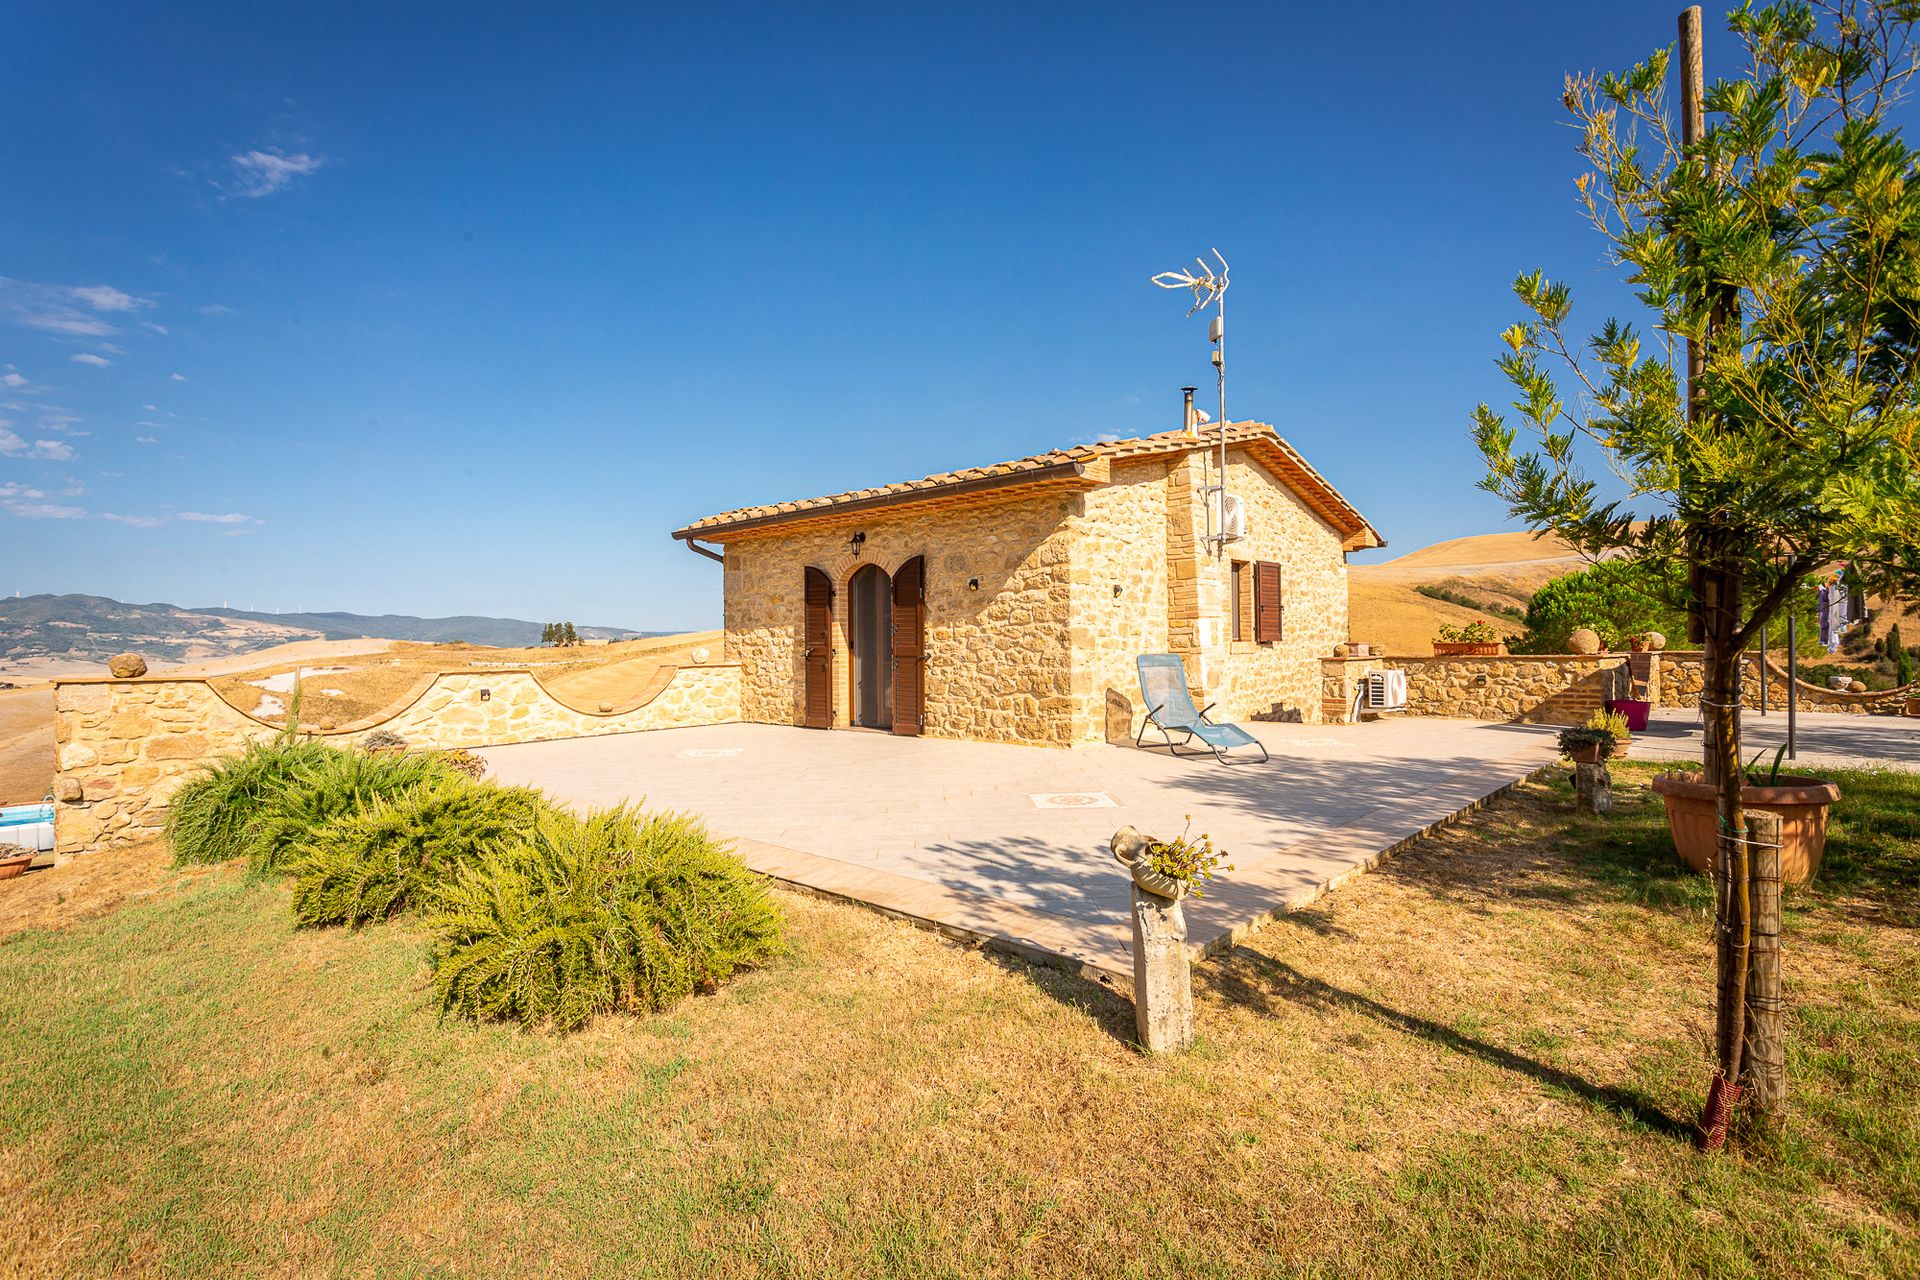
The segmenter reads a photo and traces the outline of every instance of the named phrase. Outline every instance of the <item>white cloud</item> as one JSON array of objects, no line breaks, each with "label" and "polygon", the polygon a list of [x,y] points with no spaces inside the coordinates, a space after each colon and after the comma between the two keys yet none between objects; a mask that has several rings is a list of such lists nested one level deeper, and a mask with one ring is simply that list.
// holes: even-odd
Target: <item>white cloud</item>
[{"label": "white cloud", "polygon": [[5,426],[0,424],[0,455],[39,460],[64,461],[72,459],[75,455],[71,447],[60,441],[48,440],[35,440],[31,444]]},{"label": "white cloud", "polygon": [[97,311],[106,312],[131,312],[152,304],[149,300],[137,298],[117,288],[106,285],[76,286],[69,290],[73,297]]},{"label": "white cloud", "polygon": [[18,388],[26,385],[28,380],[22,375],[16,372],[10,372],[0,376],[0,386],[11,388]]},{"label": "white cloud", "polygon": [[214,303],[205,305],[199,308],[201,314],[210,317],[221,317],[235,315],[233,308],[223,304]]},{"label": "white cloud", "polygon": [[141,326],[150,331],[163,336],[169,334],[170,330],[167,326],[147,321],[142,321]]},{"label": "white cloud", "polygon": [[0,498],[0,508],[16,518],[31,519],[83,519],[88,513],[83,508],[57,503],[17,500],[9,498]]},{"label": "white cloud", "polygon": [[263,197],[284,189],[297,179],[311,174],[323,166],[324,158],[304,153],[287,154],[276,149],[254,150],[231,156],[230,161],[234,171],[234,184],[229,189],[230,194],[246,197]]},{"label": "white cloud", "polygon": [[44,491],[11,481],[0,482],[0,501],[25,500],[42,500],[48,496]]},{"label": "white cloud", "polygon": [[190,380],[187,377],[177,372],[169,374],[171,380],[184,383]]},{"label": "white cloud", "polygon": [[77,353],[70,356],[72,362],[98,367],[105,367],[110,366],[112,362],[103,356],[91,353]]},{"label": "white cloud", "polygon": [[238,513],[217,514],[196,512],[180,512],[180,518],[185,521],[229,525],[239,525],[257,523],[256,517]]},{"label": "white cloud", "polygon": [[135,438],[135,443],[145,445],[155,445],[160,442],[155,438],[150,436],[140,436]]},{"label": "white cloud", "polygon": [[146,404],[142,406],[144,411],[151,412],[158,412],[157,405],[151,404]]},{"label": "white cloud", "polygon": [[108,285],[78,286],[55,286],[0,277],[0,319],[37,331],[72,337],[104,337],[119,331],[102,314],[127,313],[153,303]]},{"label": "white cloud", "polygon": [[105,520],[139,528],[150,528],[165,523],[162,517],[129,515],[110,513],[102,513],[100,518]]}]

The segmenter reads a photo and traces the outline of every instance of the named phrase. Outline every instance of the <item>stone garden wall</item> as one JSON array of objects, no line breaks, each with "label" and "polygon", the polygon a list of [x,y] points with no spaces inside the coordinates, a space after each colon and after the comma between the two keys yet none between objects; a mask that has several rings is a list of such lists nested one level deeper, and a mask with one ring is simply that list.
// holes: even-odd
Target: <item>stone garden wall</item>
[{"label": "stone garden wall", "polygon": [[1582,723],[1609,698],[1625,696],[1628,654],[1591,655],[1514,655],[1459,657],[1388,657],[1383,665],[1407,672],[1409,714],[1494,721],[1522,721],[1562,725]]},{"label": "stone garden wall", "polygon": [[[236,710],[203,679],[157,678],[63,680],[56,685],[56,854],[63,855],[118,846],[154,834],[162,826],[166,802],[189,778],[213,760],[275,735],[281,729]],[[314,734],[323,741],[355,745],[377,729],[399,734],[412,747],[452,749],[730,722],[740,719],[740,669],[733,664],[665,668],[649,688],[627,702],[580,710],[549,693],[529,670],[445,673],[424,680],[400,711]]]},{"label": "stone garden wall", "polygon": [[[1802,711],[1862,715],[1902,715],[1908,698],[1920,696],[1920,684],[1894,690],[1847,693],[1798,680],[1797,708]],[[1662,652],[1662,705],[1691,708],[1698,707],[1704,683],[1704,658],[1700,652]],[[1787,703],[1788,676],[1782,663],[1769,657],[1767,663],[1767,696],[1769,708],[1783,711]],[[1750,655],[1743,671],[1742,700],[1744,707],[1757,710],[1760,705],[1759,655]]]}]

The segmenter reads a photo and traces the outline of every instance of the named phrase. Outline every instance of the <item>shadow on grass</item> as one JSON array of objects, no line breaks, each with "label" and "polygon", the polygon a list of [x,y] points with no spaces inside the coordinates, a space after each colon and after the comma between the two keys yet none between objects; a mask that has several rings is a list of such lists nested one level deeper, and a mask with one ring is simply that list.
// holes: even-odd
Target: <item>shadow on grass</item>
[{"label": "shadow on grass", "polygon": [[1346,1011],[1369,1017],[1387,1027],[1510,1072],[1521,1074],[1633,1121],[1648,1129],[1677,1139],[1691,1139],[1692,1125],[1665,1112],[1640,1092],[1615,1086],[1598,1085],[1574,1074],[1463,1033],[1439,1023],[1389,1007],[1377,1001],[1310,976],[1285,963],[1244,947],[1234,947],[1195,971],[1197,980],[1216,996],[1271,1017],[1292,1009],[1328,1012]]}]

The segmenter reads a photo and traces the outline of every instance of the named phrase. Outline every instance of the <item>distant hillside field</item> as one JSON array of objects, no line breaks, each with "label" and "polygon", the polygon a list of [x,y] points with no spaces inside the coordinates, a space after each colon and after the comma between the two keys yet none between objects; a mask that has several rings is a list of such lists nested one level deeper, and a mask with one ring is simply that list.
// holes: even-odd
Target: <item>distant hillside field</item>
[{"label": "distant hillside field", "polygon": [[[93,595],[42,595],[0,599],[0,667],[18,665],[49,670],[103,660],[119,652],[136,651],[158,663],[198,662],[254,652],[290,642],[377,639],[423,643],[461,643],[497,647],[537,646],[542,624],[518,619],[471,616],[440,618],[342,613],[269,614],[220,608],[191,609],[165,603],[133,604]],[[582,639],[619,640],[662,634],[596,626],[578,626]]]},{"label": "distant hillside field", "polygon": [[1439,626],[1484,621],[1502,635],[1517,634],[1523,629],[1515,614],[1523,614],[1531,595],[1548,581],[1583,568],[1588,562],[1560,539],[1510,532],[1451,539],[1378,564],[1357,564],[1349,567],[1351,638],[1380,646],[1389,654],[1428,655]]}]

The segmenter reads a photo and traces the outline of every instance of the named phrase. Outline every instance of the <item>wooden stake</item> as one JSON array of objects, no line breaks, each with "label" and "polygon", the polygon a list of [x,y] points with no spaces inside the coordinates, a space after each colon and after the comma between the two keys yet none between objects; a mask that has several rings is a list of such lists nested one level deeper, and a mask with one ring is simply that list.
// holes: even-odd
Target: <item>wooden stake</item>
[{"label": "wooden stake", "polygon": [[1756,1128],[1776,1134],[1784,1122],[1786,1092],[1784,995],[1780,954],[1782,822],[1778,814],[1754,809],[1746,814],[1746,833],[1751,859],[1752,932],[1745,1000],[1746,1083],[1745,1097],[1752,1103],[1748,1119]]}]

